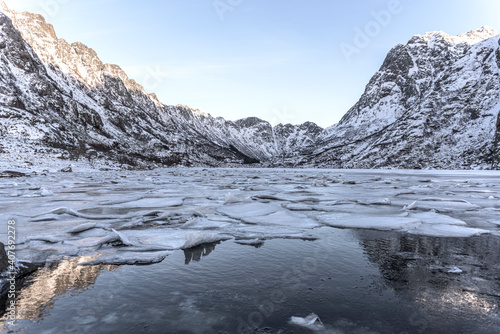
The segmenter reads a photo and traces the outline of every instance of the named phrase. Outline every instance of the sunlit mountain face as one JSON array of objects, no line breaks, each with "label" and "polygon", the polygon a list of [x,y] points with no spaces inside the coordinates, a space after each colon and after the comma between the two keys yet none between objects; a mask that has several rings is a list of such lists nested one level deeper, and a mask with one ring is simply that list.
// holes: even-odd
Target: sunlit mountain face
[{"label": "sunlit mountain face", "polygon": [[97,157],[124,165],[141,166],[189,165],[224,166],[259,163],[268,166],[313,166],[347,168],[390,168],[489,169],[498,167],[500,68],[499,36],[492,28],[485,27],[456,36],[435,32],[415,36],[405,45],[398,45],[390,51],[378,72],[372,77],[359,101],[345,115],[339,123],[325,130],[310,121],[300,125],[282,124],[273,127],[269,122],[253,117],[233,122],[211,116],[185,106],[166,106],[132,79],[117,65],[104,64],[93,49],[77,42],[71,44],[57,37],[55,30],[42,16],[28,13],[18,13],[2,7],[2,46],[0,107],[3,154],[10,159],[24,160],[43,157],[76,160],[93,154]]}]

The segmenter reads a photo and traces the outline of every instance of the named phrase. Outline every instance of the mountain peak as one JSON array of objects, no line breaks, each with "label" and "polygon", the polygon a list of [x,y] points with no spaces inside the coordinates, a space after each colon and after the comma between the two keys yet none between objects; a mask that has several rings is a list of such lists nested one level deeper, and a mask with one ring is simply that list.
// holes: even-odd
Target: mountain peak
[{"label": "mountain peak", "polygon": [[485,25],[480,28],[475,30],[473,30],[469,31],[469,32],[458,35],[458,37],[476,41],[475,43],[479,42],[486,39],[493,37],[500,34],[495,30],[495,29],[487,25]]},{"label": "mountain peak", "polygon": [[3,11],[9,11],[8,7],[4,1],[2,0],[0,0],[0,10]]},{"label": "mountain peak", "polygon": [[443,39],[449,43],[454,44],[460,44],[465,43],[471,45],[475,44],[500,34],[497,31],[488,25],[481,26],[481,28],[464,33],[454,36],[446,33],[442,31],[438,31],[428,32],[423,35],[415,35],[424,39],[429,42],[434,41],[438,39]]}]

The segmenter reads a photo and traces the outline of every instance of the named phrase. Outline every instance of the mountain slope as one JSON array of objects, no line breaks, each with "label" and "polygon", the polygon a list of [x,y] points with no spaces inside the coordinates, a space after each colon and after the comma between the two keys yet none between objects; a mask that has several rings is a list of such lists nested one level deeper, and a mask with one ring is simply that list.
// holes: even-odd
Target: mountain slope
[{"label": "mountain slope", "polygon": [[405,45],[398,45],[390,51],[379,71],[371,79],[358,103],[335,126],[328,128],[318,144],[318,148],[306,160],[309,164],[347,168],[372,168],[383,167],[461,169],[497,167],[499,162],[498,147],[500,139],[499,129],[500,93],[500,43],[498,34],[488,26],[456,37],[441,32],[435,32],[415,36]]},{"label": "mountain slope", "polygon": [[372,77],[359,101],[346,114],[338,124],[324,130],[310,121],[300,125],[281,124],[273,127],[268,122],[254,117],[233,121],[213,117],[182,105],[170,106],[162,104],[155,95],[147,92],[118,66],[102,63],[95,51],[80,43],[69,43],[57,37],[53,27],[40,15],[10,11],[0,2],[0,155],[21,159],[43,155],[71,158],[99,156],[126,164],[193,165],[221,166],[236,163],[260,163],[292,166],[296,165],[347,168],[432,168],[447,169],[500,168],[500,43],[498,34],[488,26],[455,37],[439,31],[415,36],[405,45],[398,45],[390,51],[378,72]]},{"label": "mountain slope", "polygon": [[302,143],[315,140],[322,129],[310,122],[299,126],[286,125],[292,128],[284,132],[281,125],[277,131],[267,122],[253,118],[233,122],[201,113],[184,106],[167,106],[162,104],[154,94],[149,94],[138,84],[127,76],[119,66],[101,63],[95,51],[80,43],[69,43],[62,39],[58,39],[52,26],[40,15],[10,11],[3,4],[0,15],[2,48],[0,73],[2,78],[0,96],[2,146],[4,152],[35,151],[52,151],[46,147],[56,148],[66,156],[77,156],[91,150],[109,158],[129,163],[139,160],[169,165],[174,163],[219,165],[227,162],[245,163],[269,161],[282,156],[282,151],[290,152],[300,150]]}]

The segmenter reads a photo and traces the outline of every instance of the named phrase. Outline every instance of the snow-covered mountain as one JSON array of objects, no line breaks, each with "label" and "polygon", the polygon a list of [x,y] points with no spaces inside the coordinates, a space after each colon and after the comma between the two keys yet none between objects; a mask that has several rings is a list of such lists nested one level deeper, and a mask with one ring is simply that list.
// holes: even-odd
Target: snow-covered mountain
[{"label": "snow-covered mountain", "polygon": [[0,0],[0,155],[22,159],[42,155],[77,158],[83,155],[98,155],[118,162],[130,164],[141,162],[169,165],[173,164],[222,166],[231,163],[256,163],[351,168],[435,168],[450,169],[499,168],[500,122],[500,37],[492,28],[486,27],[456,36],[435,32],[415,36],[405,45],[398,45],[390,51],[379,71],[371,79],[358,103],[350,109],[338,124],[326,129],[309,122],[299,125],[274,125],[254,117],[233,121],[217,118],[185,106],[167,106],[127,76],[119,66],[102,63],[94,50],[80,43],[69,43],[57,37],[53,27],[40,15],[11,11]]},{"label": "snow-covered mountain", "polygon": [[326,130],[313,154],[308,157],[308,162],[315,165],[349,168],[372,168],[380,167],[461,169],[498,167],[499,160],[500,122],[500,50],[498,33],[487,26],[455,37],[442,32],[435,32],[415,36],[405,45],[398,45],[390,51],[379,71],[373,76],[359,102],[351,108],[338,124]]},{"label": "snow-covered mountain", "polygon": [[185,106],[167,106],[162,104],[154,94],[149,94],[136,82],[128,77],[119,66],[102,63],[94,50],[80,43],[69,43],[57,37],[53,27],[40,15],[11,11],[0,1],[0,72],[0,152],[11,156],[18,155],[20,160],[34,154],[57,153],[66,157],[75,157],[93,152],[124,163],[134,164],[138,161],[154,162],[162,164],[203,164],[215,166],[230,162],[243,163],[270,161],[279,157],[280,161],[314,142],[323,129],[312,123],[297,125],[279,125],[273,128],[268,122],[255,118],[248,118],[234,122],[212,117]]}]

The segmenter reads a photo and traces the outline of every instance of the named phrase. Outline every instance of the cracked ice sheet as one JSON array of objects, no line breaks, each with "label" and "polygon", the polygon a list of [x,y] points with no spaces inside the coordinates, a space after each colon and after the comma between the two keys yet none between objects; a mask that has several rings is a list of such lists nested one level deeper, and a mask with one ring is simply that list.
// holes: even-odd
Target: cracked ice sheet
[{"label": "cracked ice sheet", "polygon": [[491,232],[486,230],[454,225],[442,224],[423,224],[413,229],[406,231],[412,234],[440,237],[467,237],[478,236],[484,234],[488,234]]},{"label": "cracked ice sheet", "polygon": [[[329,225],[350,223],[352,228],[397,229],[403,233],[415,233],[439,236],[470,236],[490,232],[497,235],[500,218],[500,176],[492,172],[368,171],[232,169],[171,169],[142,172],[75,172],[68,179],[68,174],[52,172],[47,176],[0,180],[0,212],[2,216],[15,218],[19,241],[27,243],[20,246],[21,255],[43,262],[44,257],[52,259],[58,256],[93,255],[100,253],[113,258],[111,253],[120,251],[121,262],[125,256],[136,259],[146,252],[144,259],[154,260],[165,248],[180,249],[186,245],[207,241],[234,237],[246,239],[293,238],[311,238],[310,230],[322,223]],[[100,245],[107,238],[117,243],[126,241],[132,245],[116,247],[111,243]],[[54,196],[40,197],[41,188],[52,192]],[[414,210],[401,211],[415,200],[417,204]],[[0,241],[6,242],[6,230],[0,230]],[[122,236],[122,241],[112,229]]]},{"label": "cracked ice sheet", "polygon": [[268,215],[276,212],[283,209],[281,207],[273,204],[267,204],[255,202],[253,203],[248,203],[229,205],[225,205],[217,209],[217,211],[228,216],[232,218],[238,219],[254,217]]},{"label": "cracked ice sheet", "polygon": [[99,254],[95,256],[91,256],[92,259],[82,261],[79,265],[138,265],[151,264],[161,262],[164,258],[170,254],[170,252],[162,251],[164,252],[132,252],[124,251],[116,249],[106,250]]},{"label": "cracked ice sheet", "polygon": [[263,225],[274,226],[286,226],[293,227],[301,229],[311,229],[320,226],[320,224],[304,215],[300,214],[296,214],[290,213],[284,210],[282,210],[271,214],[262,216],[243,218],[242,221],[249,224]]},{"label": "cracked ice sheet", "polygon": [[162,198],[144,198],[118,204],[117,206],[125,208],[160,208],[173,207],[182,206],[184,198],[169,198],[166,197]]},{"label": "cracked ice sheet", "polygon": [[333,219],[328,216],[319,216],[320,221],[330,226],[342,228],[350,228],[384,230],[398,230],[411,229],[415,228],[421,224],[420,220],[411,218],[399,217],[385,217],[349,218],[339,219],[335,217]]}]

